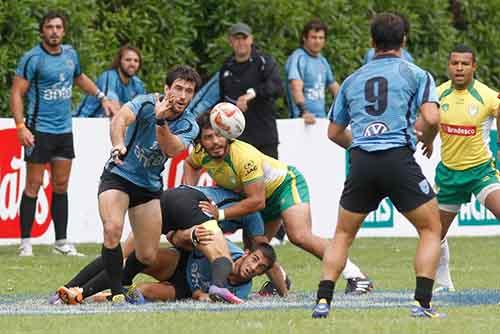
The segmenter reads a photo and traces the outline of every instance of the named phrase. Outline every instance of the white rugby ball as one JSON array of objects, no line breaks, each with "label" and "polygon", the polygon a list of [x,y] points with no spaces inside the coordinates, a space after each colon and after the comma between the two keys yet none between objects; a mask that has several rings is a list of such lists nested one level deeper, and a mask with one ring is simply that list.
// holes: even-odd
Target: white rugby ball
[{"label": "white rugby ball", "polygon": [[235,139],[240,136],[243,132],[245,128],[245,118],[242,111],[235,105],[227,102],[221,102],[213,107],[210,113],[210,120],[212,128],[218,133],[226,138],[231,139]]}]

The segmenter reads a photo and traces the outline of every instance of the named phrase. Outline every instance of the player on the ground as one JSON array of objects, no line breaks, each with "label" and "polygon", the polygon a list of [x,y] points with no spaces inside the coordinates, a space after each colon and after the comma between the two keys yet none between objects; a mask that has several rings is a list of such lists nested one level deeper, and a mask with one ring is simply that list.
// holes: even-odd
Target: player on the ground
[{"label": "player on the ground", "polygon": [[496,92],[474,78],[477,65],[474,51],[466,45],[458,45],[450,53],[448,59],[448,72],[450,79],[438,87],[441,122],[440,132],[441,140],[441,162],[437,165],[435,180],[442,227],[442,246],[440,262],[436,277],[436,282],[440,290],[454,291],[454,286],[449,273],[449,252],[447,248],[446,235],[450,226],[460,209],[461,205],[470,201],[472,194],[499,219],[500,215],[500,174],[496,166],[495,156],[489,148],[491,124],[496,120],[499,129],[500,121],[498,111],[499,101]]},{"label": "player on the ground", "polygon": [[[140,50],[130,45],[124,45],[118,51],[109,69],[105,71],[97,77],[96,84],[100,89],[109,98],[117,102],[120,106],[131,100],[136,96],[146,93],[143,83],[137,75],[137,73],[140,69],[142,64],[142,58]],[[77,108],[74,114],[75,117],[101,117],[112,116],[105,111],[101,106],[98,100],[94,96],[86,95]]]},{"label": "player on the ground", "polygon": [[[227,190],[216,187],[200,187],[183,186],[165,191],[161,198],[161,203],[163,219],[162,226],[162,233],[167,235],[172,244],[190,252],[195,246],[197,251],[203,254],[207,261],[214,262],[214,252],[226,245],[226,241],[218,229],[204,222],[209,222],[212,218],[205,214],[198,205],[199,201],[214,201],[220,207],[224,208],[232,206],[240,200],[239,196]],[[64,295],[81,295],[80,300],[109,287],[109,281],[103,269],[102,257],[99,257],[84,268],[67,284],[58,290],[63,300],[72,299]],[[239,219],[218,221],[221,229],[225,232],[231,232],[243,227],[244,232],[257,240],[265,241],[262,236],[264,229],[262,219],[259,213],[252,213]],[[151,266],[145,267],[137,267],[137,263],[131,266],[131,262],[136,262],[136,256],[134,250],[134,240],[131,234],[123,246],[123,252],[128,258],[124,270],[122,284],[130,286],[135,275],[140,271],[151,272]],[[225,291],[223,297],[227,295],[224,301],[239,301]],[[231,289],[226,283],[228,276],[221,278],[220,286]],[[212,265],[213,272],[210,276],[217,280],[218,270]],[[151,265],[156,267],[164,262],[160,257]],[[67,291],[69,287],[81,287],[81,290]],[[253,243],[253,249],[263,242]],[[225,245],[217,245],[220,238]],[[215,300],[221,293],[212,295]],[[229,280],[231,275],[229,270]],[[158,255],[162,255],[161,251]]]},{"label": "player on the ground", "polygon": [[156,94],[140,95],[124,105],[112,119],[111,126],[112,156],[105,165],[98,191],[99,212],[103,225],[104,241],[102,251],[102,257],[106,272],[109,277],[114,303],[123,303],[125,298],[122,292],[122,268],[123,258],[120,243],[124,222],[124,217],[127,211],[134,236],[138,262],[144,265],[154,263],[159,244],[161,229],[160,195],[163,187],[161,174],[167,159],[175,156],[186,148],[198,134],[198,127],[193,117],[183,112],[200,85],[201,79],[195,70],[187,66],[176,66],[166,74],[163,97]]},{"label": "player on the ground", "polygon": [[[73,83],[89,94],[97,97],[99,105],[109,112],[115,111],[116,107],[81,70],[79,57],[74,47],[62,43],[67,27],[66,16],[56,12],[49,12],[40,20],[39,27],[41,43],[23,55],[20,61],[13,81],[10,102],[11,111],[15,121],[19,140],[24,149],[26,165],[26,186],[23,193],[20,206],[20,223],[21,235],[20,256],[33,256],[30,238],[36,209],[38,193],[43,182],[44,173],[47,163],[50,163],[51,181],[53,190],[51,208],[50,208],[55,230],[55,238],[54,253],[68,255],[80,255],[72,244],[67,242],[68,208],[68,186],[74,152],[71,113],[71,102]],[[24,100],[27,95],[26,115],[24,115]]]},{"label": "player on the ground", "polygon": [[[185,182],[189,184],[195,184],[198,178],[198,172],[203,167],[219,186],[243,194],[243,199],[228,209],[220,209],[208,202],[200,203],[205,211],[209,212],[218,220],[229,219],[260,211],[264,219],[266,236],[268,240],[272,238],[283,221],[285,226],[288,237],[292,243],[321,259],[328,240],[312,234],[312,226],[307,183],[302,175],[296,168],[265,155],[249,144],[236,140],[229,140],[216,133],[211,126],[208,113],[204,113],[197,118],[200,129],[199,141],[185,162]],[[372,284],[353,263],[345,272],[348,283],[346,293],[365,293],[372,289]],[[287,291],[283,280],[275,280],[282,285],[276,287],[281,295],[285,295]]]},{"label": "player on the ground", "polygon": [[328,316],[336,282],[346,262],[348,250],[367,215],[378,207],[381,200],[388,196],[397,208],[416,228],[420,237],[415,260],[416,282],[415,297],[416,303],[411,312],[412,316],[433,318],[443,316],[431,307],[432,289],[439,258],[439,249],[441,228],[437,203],[432,189],[413,157],[417,139],[414,132],[414,125],[419,109],[423,126],[419,138],[424,144],[425,153],[429,156],[432,152],[432,142],[437,134],[439,123],[438,101],[434,81],[429,73],[400,58],[401,49],[404,39],[404,23],[400,17],[393,14],[383,13],[375,17],[371,25],[371,36],[376,49],[375,59],[357,70],[343,82],[329,117],[328,137],[340,146],[350,150],[351,166],[340,201],[337,226],[333,240],[328,246],[323,257],[323,268],[317,295],[317,303],[312,314],[313,318],[324,318]]}]

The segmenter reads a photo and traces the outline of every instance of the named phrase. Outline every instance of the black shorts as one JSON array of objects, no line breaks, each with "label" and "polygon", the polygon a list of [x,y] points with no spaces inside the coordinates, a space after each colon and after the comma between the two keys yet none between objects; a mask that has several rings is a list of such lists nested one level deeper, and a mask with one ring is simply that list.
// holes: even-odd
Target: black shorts
[{"label": "black shorts", "polygon": [[196,225],[199,225],[207,221],[212,219],[199,208],[199,201],[209,201],[207,197],[201,192],[195,189],[184,186],[180,187],[166,190],[161,194],[160,201],[162,216],[162,234],[166,234],[171,231],[187,229]]},{"label": "black shorts", "polygon": [[153,192],[149,190],[139,186],[114,173],[104,170],[101,176],[99,185],[98,190],[98,197],[102,192],[113,189],[121,191],[125,193],[129,196],[129,209],[134,207],[145,203],[155,199],[159,199],[162,191]]},{"label": "black shorts", "polygon": [[350,171],[345,182],[340,204],[344,209],[358,213],[368,213],[376,209],[383,198],[388,197],[400,212],[406,212],[417,208],[435,197],[434,191],[422,172],[419,165],[415,161],[412,150],[407,147],[402,147],[381,151],[369,152],[354,148],[350,152]]},{"label": "black shorts", "polygon": [[33,163],[38,163],[42,164],[58,159],[70,160],[75,157],[73,141],[73,133],[55,134],[46,133],[35,131],[33,131],[35,142],[34,146],[30,148],[25,147],[24,156],[25,161]]},{"label": "black shorts", "polygon": [[192,297],[192,293],[189,287],[187,280],[186,272],[187,268],[187,262],[190,254],[191,253],[183,250],[178,250],[180,254],[180,258],[175,271],[168,281],[174,286],[175,292],[175,300],[189,299]]}]

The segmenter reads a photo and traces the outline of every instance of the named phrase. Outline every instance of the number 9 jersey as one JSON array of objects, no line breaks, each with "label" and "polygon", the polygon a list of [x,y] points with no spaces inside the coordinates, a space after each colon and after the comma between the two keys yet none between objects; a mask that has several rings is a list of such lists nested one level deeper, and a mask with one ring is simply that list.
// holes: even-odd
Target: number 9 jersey
[{"label": "number 9 jersey", "polygon": [[349,76],[342,84],[334,103],[329,111],[329,121],[340,125],[351,126],[353,140],[349,149],[356,147],[368,152],[407,146],[415,151],[416,145],[416,137],[414,131],[414,125],[420,106],[425,103],[432,102],[438,104],[435,82],[431,75],[417,66],[394,55],[379,55]]}]

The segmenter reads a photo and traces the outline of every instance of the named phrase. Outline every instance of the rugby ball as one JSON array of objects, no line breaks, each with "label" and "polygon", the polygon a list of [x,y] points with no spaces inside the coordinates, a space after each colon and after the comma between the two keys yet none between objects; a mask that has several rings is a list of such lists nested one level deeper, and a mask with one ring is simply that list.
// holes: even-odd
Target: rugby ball
[{"label": "rugby ball", "polygon": [[242,111],[235,105],[227,102],[221,102],[213,107],[210,113],[210,119],[211,125],[215,132],[229,139],[235,139],[240,136],[243,132],[245,128],[245,118]]}]

